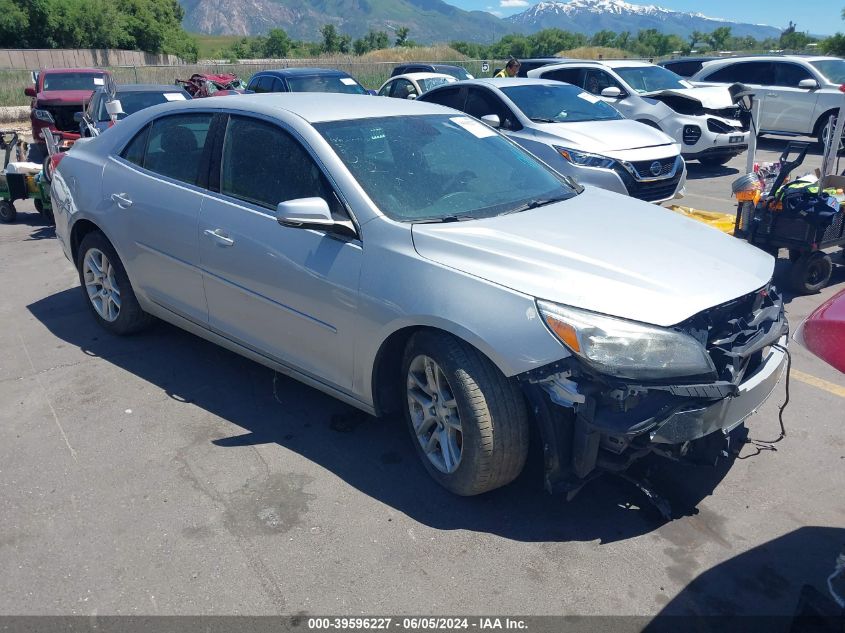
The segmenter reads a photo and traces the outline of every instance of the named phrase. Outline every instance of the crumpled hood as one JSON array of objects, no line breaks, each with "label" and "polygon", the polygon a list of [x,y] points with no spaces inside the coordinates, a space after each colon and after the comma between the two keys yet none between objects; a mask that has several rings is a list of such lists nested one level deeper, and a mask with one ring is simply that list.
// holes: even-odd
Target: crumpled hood
[{"label": "crumpled hood", "polygon": [[633,120],[621,119],[617,120],[594,122],[552,123],[537,124],[537,133],[547,134],[559,139],[562,144],[569,143],[568,147],[598,154],[659,146],[666,146],[666,157],[678,153],[679,148],[674,147],[675,141],[663,132]]},{"label": "crumpled hood", "polygon": [[72,105],[81,104],[85,101],[89,101],[93,94],[93,90],[49,90],[37,93],[37,103],[39,106],[62,105]]},{"label": "crumpled hood", "polygon": [[[760,288],[772,278],[774,258],[747,243],[661,207],[593,187],[586,187],[583,193],[571,199],[529,211],[485,219],[441,224],[415,224],[412,229],[414,247],[422,257],[540,299],[660,326],[673,326],[701,311],[736,298]],[[495,310],[495,306],[478,305],[479,309]]]},{"label": "crumpled hood", "polygon": [[697,87],[682,89],[671,89],[642,94],[640,96],[648,98],[655,98],[661,96],[679,96],[695,100],[701,103],[704,108],[711,109],[717,109],[728,108],[733,106],[729,91],[726,87],[718,86],[710,86],[706,87]]}]

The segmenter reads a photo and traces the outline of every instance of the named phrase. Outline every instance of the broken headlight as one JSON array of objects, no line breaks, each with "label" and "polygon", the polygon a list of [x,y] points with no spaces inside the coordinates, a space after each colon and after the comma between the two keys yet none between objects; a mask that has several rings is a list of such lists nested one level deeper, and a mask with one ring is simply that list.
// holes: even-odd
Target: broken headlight
[{"label": "broken headlight", "polygon": [[38,120],[50,123],[54,123],[54,119],[52,115],[49,111],[41,109],[34,109],[33,112],[34,115]]},{"label": "broken headlight", "polygon": [[653,380],[714,374],[715,366],[703,346],[689,335],[669,329],[606,316],[545,301],[537,300],[538,309],[545,323],[556,337],[570,350],[595,370],[613,377],[636,380]]}]

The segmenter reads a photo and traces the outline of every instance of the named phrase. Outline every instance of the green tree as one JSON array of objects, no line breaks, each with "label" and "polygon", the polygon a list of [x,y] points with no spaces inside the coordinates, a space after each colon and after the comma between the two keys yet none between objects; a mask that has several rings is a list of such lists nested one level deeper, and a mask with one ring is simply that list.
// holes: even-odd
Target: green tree
[{"label": "green tree", "polygon": [[320,32],[322,39],[322,44],[321,51],[327,53],[335,53],[339,52],[340,46],[340,36],[336,28],[333,24],[328,24],[321,27]]},{"label": "green tree", "polygon": [[408,27],[402,26],[397,29],[396,32],[395,46],[398,47],[406,46],[410,30]]},{"label": "green tree", "polygon": [[29,15],[12,0],[0,0],[0,47],[10,48],[20,43],[21,36],[29,30]]},{"label": "green tree", "polygon": [[707,36],[708,42],[714,51],[720,51],[726,49],[727,43],[731,36],[731,27],[724,26],[716,29]]},{"label": "green tree", "polygon": [[283,29],[275,28],[269,31],[263,49],[264,57],[269,58],[287,58],[292,45],[291,39]]},{"label": "green tree", "polygon": [[841,57],[845,56],[845,34],[837,33],[836,34],[825,39],[820,42],[819,47],[825,54],[837,56]]},{"label": "green tree", "polygon": [[615,32],[608,30],[601,30],[594,34],[590,39],[590,45],[600,47],[609,47],[613,46],[618,36]]}]

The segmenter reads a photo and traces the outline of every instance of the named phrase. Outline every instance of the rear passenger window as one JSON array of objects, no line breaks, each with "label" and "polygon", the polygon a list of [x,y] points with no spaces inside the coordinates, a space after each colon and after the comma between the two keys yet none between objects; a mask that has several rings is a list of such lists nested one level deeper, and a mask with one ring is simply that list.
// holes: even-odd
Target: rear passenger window
[{"label": "rear passenger window", "polygon": [[424,100],[429,102],[438,104],[458,110],[464,110],[464,98],[462,98],[462,88],[457,87],[440,90],[427,94]]},{"label": "rear passenger window", "polygon": [[568,83],[577,86],[581,86],[580,78],[582,73],[582,69],[572,68],[565,68],[546,72],[542,74],[542,78],[557,81]]},{"label": "rear passenger window", "polygon": [[771,69],[771,64],[768,62],[741,62],[726,66],[704,77],[703,80],[715,82],[734,83],[736,82],[760,85],[771,85],[773,80]]},{"label": "rear passenger window", "polygon": [[809,71],[796,64],[779,62],[773,63],[774,76],[772,85],[783,87],[788,87],[797,88],[800,81],[813,78]]},{"label": "rear passenger window", "polygon": [[197,184],[200,165],[206,140],[213,116],[210,112],[169,116],[158,119],[152,123],[144,159],[143,167],[159,174],[190,184]]},{"label": "rear passenger window", "polygon": [[333,191],[326,178],[308,153],[295,138],[273,124],[249,117],[231,116],[227,127],[222,157],[220,192],[275,211],[279,202],[308,197],[321,197],[327,201],[334,214],[345,216]]},{"label": "rear passenger window", "polygon": [[138,166],[143,166],[146,147],[150,129],[150,125],[146,125],[126,146],[120,155],[126,160]]}]

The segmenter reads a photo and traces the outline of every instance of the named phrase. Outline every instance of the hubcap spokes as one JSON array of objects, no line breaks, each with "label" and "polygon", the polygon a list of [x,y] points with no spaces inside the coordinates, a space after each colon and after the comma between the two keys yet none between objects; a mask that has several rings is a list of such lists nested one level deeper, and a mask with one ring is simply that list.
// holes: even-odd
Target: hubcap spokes
[{"label": "hubcap spokes", "polygon": [[114,268],[104,253],[97,249],[91,249],[86,253],[83,263],[83,275],[86,291],[95,310],[105,321],[113,322],[118,318],[121,305],[120,291],[116,281]]},{"label": "hubcap spokes", "polygon": [[449,474],[453,473],[459,466],[462,454],[462,428],[455,397],[443,371],[431,357],[421,355],[416,357],[410,365],[407,378],[407,395],[412,424],[417,439],[431,463],[440,471]]}]

